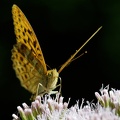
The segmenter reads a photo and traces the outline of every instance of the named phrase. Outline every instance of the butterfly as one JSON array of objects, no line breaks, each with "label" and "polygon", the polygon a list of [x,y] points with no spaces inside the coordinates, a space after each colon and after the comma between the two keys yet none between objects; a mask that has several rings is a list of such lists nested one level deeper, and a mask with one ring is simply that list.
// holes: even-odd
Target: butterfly
[{"label": "butterfly", "polygon": [[65,62],[57,72],[57,69],[47,70],[47,67],[45,61],[40,45],[36,36],[30,24],[24,14],[17,5],[14,4],[12,7],[12,11],[14,28],[15,33],[16,37],[16,42],[17,42],[14,46],[13,44],[13,49],[11,50],[12,54],[11,59],[13,62],[13,68],[15,71],[17,77],[20,81],[21,85],[22,86],[27,90],[32,93],[33,96],[42,95],[46,94],[44,93],[54,94],[58,92],[59,91],[54,91],[55,88],[59,86],[60,86],[61,89],[61,84],[62,83],[58,84],[59,73],[73,60],[76,55],[88,42],[102,27],[98,28],[98,29],[82,46]]}]

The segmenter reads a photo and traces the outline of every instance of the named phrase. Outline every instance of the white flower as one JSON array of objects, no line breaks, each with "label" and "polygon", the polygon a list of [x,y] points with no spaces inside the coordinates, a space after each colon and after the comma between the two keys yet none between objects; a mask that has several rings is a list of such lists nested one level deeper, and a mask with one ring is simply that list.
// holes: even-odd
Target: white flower
[{"label": "white flower", "polygon": [[110,109],[115,111],[116,115],[119,115],[120,117],[120,90],[116,90],[112,88],[113,89],[109,90],[109,86],[108,86],[104,88],[102,87],[100,90],[101,95],[97,92],[95,92],[95,95],[100,103],[101,103],[102,106],[108,108],[109,106]]},{"label": "white flower", "polygon": [[[112,110],[111,107],[108,107],[109,106],[114,103],[114,106],[119,103],[118,101],[120,97],[120,94],[118,90],[116,92],[113,88],[112,91],[108,92],[108,86],[107,89],[101,89],[101,95],[102,93],[101,97],[100,94],[96,92],[97,93],[95,93],[99,101],[103,101],[101,102],[102,104],[104,106],[100,106],[102,105],[98,103],[97,104],[93,103],[89,104],[91,103],[87,102],[87,105],[83,106],[83,102],[84,102],[83,100],[80,106],[78,101],[73,107],[68,108],[69,103],[69,99],[67,103],[63,101],[63,97],[58,94],[57,94],[55,98],[53,98],[49,95],[47,95],[43,97],[37,96],[37,97],[34,102],[32,102],[30,107],[26,104],[24,103],[22,104],[23,108],[19,106],[17,108],[20,115],[20,117],[14,114],[11,116],[13,116],[13,120],[120,120],[119,114],[117,114],[115,113],[119,111],[119,108],[115,109],[117,107],[113,107]],[[107,106],[107,107],[103,107],[106,106]]]}]

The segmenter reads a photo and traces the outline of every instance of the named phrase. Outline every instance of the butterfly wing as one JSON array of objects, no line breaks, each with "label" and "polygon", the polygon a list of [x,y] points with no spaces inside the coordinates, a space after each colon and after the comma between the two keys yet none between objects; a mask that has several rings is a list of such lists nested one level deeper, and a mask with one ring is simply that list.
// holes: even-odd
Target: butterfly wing
[{"label": "butterfly wing", "polygon": [[20,81],[22,86],[32,93],[34,93],[33,94],[37,92],[37,88],[39,83],[41,82],[41,84],[46,85],[46,79],[45,77],[47,73],[47,70],[44,58],[39,43],[35,34],[32,28],[27,19],[23,13],[18,6],[14,5],[13,4],[12,11],[13,19],[15,34],[16,34],[17,44],[13,46],[12,55],[11,60],[12,58],[13,63],[13,67],[16,73],[16,74]]},{"label": "butterfly wing", "polygon": [[16,36],[17,42],[18,44],[19,42],[25,45],[25,47],[26,45],[28,49],[31,50],[36,57],[41,63],[44,68],[44,73],[48,72],[47,71],[47,70],[44,58],[42,52],[40,45],[34,32],[29,22],[22,11],[21,11],[19,7],[15,5],[13,5],[12,10],[13,19],[14,23],[14,28]]},{"label": "butterfly wing", "polygon": [[[33,58],[31,54],[31,52],[27,49],[23,49],[21,52],[20,47],[21,45],[19,44],[17,44],[13,46],[12,52],[12,56],[11,58],[13,62],[13,67],[16,73],[17,78],[20,80],[22,86],[26,89],[33,94],[36,94],[37,88],[39,83],[41,82],[41,84],[45,85],[46,83],[45,84],[46,80],[45,82],[46,77],[43,73],[43,75],[40,75],[38,71],[44,71],[42,70],[43,68],[41,67],[41,63],[40,65],[39,62],[36,58],[32,59]],[[29,60],[27,59],[26,58],[22,52],[22,51],[26,52],[27,50],[27,53],[30,53],[28,56]],[[42,89],[41,92],[43,91]],[[37,64],[37,68],[36,66]]]}]

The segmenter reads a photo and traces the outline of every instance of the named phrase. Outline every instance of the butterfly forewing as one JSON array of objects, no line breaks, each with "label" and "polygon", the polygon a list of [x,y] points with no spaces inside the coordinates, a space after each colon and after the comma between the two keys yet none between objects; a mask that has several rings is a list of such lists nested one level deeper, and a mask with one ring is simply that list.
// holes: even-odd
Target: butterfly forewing
[{"label": "butterfly forewing", "polygon": [[[21,10],[15,5],[13,5],[12,9],[14,28],[16,36],[17,42],[13,47],[12,52],[12,56],[11,58],[13,62],[13,67],[19,80],[20,80],[22,86],[27,89],[27,90],[33,94],[34,94],[37,92],[38,84],[41,83],[45,88],[47,85],[47,80],[46,76],[47,74],[47,70],[44,58],[42,52],[42,51],[39,44],[36,36],[32,28],[27,19]],[[39,92],[40,92],[39,94],[45,90],[42,88],[40,88]]]},{"label": "butterfly forewing", "polygon": [[40,45],[34,32],[32,28],[27,19],[23,13],[19,8],[18,6],[14,5],[13,4],[12,11],[14,26],[15,33],[16,35],[17,43],[19,43],[19,42],[27,46],[28,49],[32,51],[34,55],[41,63],[44,68],[44,73],[47,73],[47,70],[45,62]]}]

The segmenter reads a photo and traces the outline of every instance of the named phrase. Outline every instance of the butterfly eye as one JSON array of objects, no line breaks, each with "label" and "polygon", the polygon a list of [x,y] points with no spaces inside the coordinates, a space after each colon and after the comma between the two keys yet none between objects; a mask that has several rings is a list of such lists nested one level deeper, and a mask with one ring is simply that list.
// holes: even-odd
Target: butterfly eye
[{"label": "butterfly eye", "polygon": [[50,73],[49,71],[48,76],[52,76],[53,75],[51,71]]},{"label": "butterfly eye", "polygon": [[53,75],[53,72],[51,71],[48,72],[48,76],[50,79]]}]

